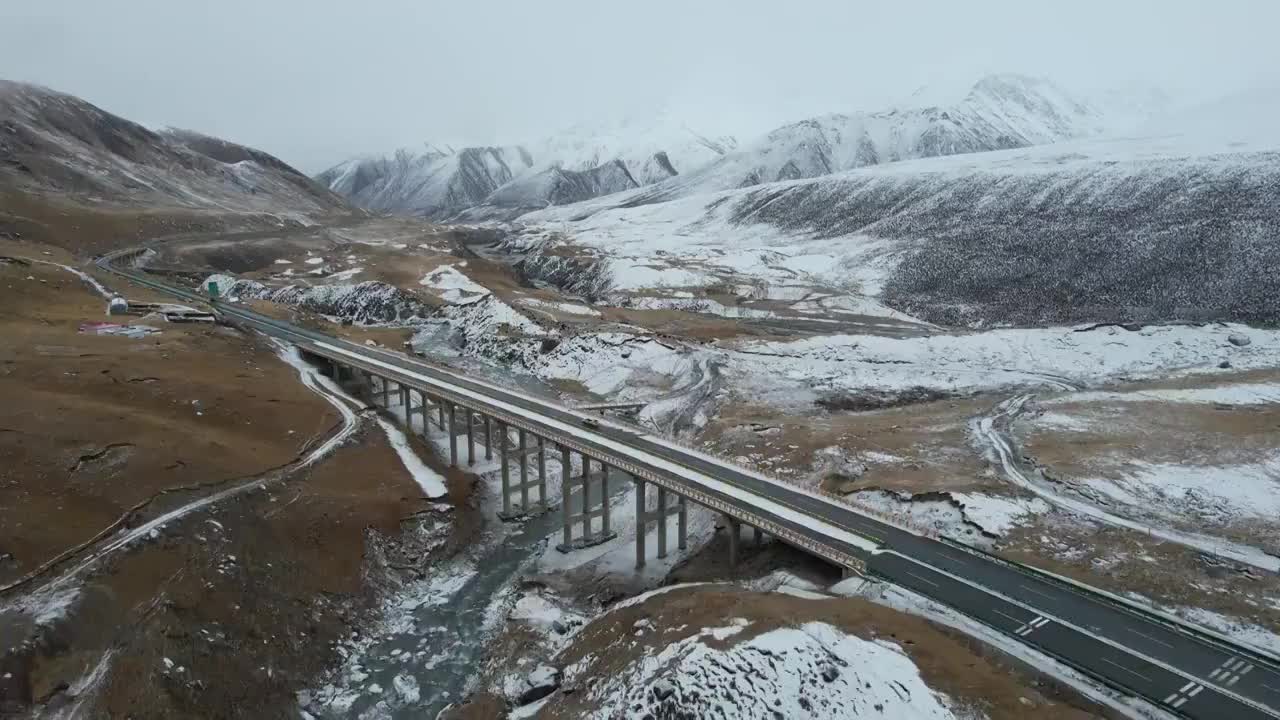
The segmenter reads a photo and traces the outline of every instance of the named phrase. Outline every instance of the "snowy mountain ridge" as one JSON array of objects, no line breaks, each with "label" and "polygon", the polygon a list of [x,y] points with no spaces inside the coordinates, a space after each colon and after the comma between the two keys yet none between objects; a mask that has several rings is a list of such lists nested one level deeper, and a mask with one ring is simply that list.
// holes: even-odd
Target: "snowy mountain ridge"
[{"label": "snowy mountain ridge", "polygon": [[918,158],[1018,148],[1094,136],[1149,118],[1160,110],[1160,95],[1108,97],[1094,104],[1065,90],[1048,80],[1013,74],[985,76],[953,103],[923,104],[925,98],[940,99],[940,95],[919,90],[901,107],[882,111],[824,115],[785,125],[746,146],[735,137],[700,134],[665,110],[647,121],[630,120],[596,125],[581,124],[536,143],[502,148],[426,149],[349,161],[323,173],[316,179],[364,208],[444,219],[510,219],[529,211],[631,190],[630,202],[655,202],[691,194],[823,175],[859,167]]},{"label": "snowy mountain ridge", "polygon": [[[1121,119],[1101,107],[1070,93],[1048,80],[1013,74],[987,76],[974,85],[964,97],[954,104],[896,108],[884,111],[825,115],[779,127],[757,142],[699,169],[639,193],[632,202],[655,202],[696,193],[731,189],[778,181],[811,178],[861,167],[921,158],[1014,149],[1100,135],[1131,122],[1129,107]],[[911,100],[921,100],[928,94],[919,89]]]},{"label": "snowy mountain ridge", "polygon": [[422,150],[400,149],[387,156],[353,159],[340,164],[318,175],[316,180],[359,206],[370,210],[417,215],[432,218],[445,218],[481,203],[501,186],[528,172],[533,165],[532,156],[522,147],[470,147],[459,150],[437,148],[427,144]]},{"label": "snowy mountain ridge", "polygon": [[595,125],[579,124],[531,145],[533,156],[538,163],[573,171],[589,170],[615,160],[621,160],[638,184],[646,185],[661,181],[680,173],[687,173],[737,148],[738,140],[732,136],[708,136],[701,134],[666,111],[646,122],[630,119],[615,123]]},{"label": "snowy mountain ridge", "polygon": [[317,181],[367,209],[448,219],[477,206],[485,207],[472,213],[479,219],[514,215],[552,205],[571,203],[655,183],[696,168],[735,148],[738,140],[730,136],[705,137],[665,113],[649,123],[631,121],[595,126],[579,125],[530,145],[454,148],[426,144],[420,149],[400,149],[388,155],[351,159],[317,175]]}]

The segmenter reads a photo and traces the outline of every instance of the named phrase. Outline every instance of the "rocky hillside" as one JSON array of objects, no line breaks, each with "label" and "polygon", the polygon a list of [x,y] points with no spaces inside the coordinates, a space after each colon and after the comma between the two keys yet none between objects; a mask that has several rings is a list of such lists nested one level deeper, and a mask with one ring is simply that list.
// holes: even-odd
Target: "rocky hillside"
[{"label": "rocky hillside", "polygon": [[664,182],[630,199],[631,203],[651,202],[701,192],[730,189],[778,181],[815,177],[856,168],[911,159],[1019,148],[1096,135],[1112,128],[1118,119],[1109,105],[1107,111],[1062,89],[1047,80],[1008,74],[989,76],[976,83],[964,98],[952,103],[864,113],[826,115],[783,126],[757,142],[692,172]]},{"label": "rocky hillside", "polygon": [[100,203],[207,209],[236,212],[318,214],[347,210],[346,201],[278,159],[260,151],[186,131],[155,132],[70,95],[31,85],[0,80],[0,188],[35,194],[54,194]]}]

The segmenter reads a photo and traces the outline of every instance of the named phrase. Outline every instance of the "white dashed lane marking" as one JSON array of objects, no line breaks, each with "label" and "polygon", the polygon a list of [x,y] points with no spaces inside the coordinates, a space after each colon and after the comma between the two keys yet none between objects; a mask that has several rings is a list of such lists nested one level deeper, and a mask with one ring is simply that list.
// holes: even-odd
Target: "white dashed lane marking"
[{"label": "white dashed lane marking", "polygon": [[1114,662],[1107,658],[1102,657],[1101,660],[1127,673],[1135,676],[1149,683],[1151,679],[1129,668]]},{"label": "white dashed lane marking", "polygon": [[1143,637],[1162,646],[1172,649],[1174,646],[1157,638],[1132,628],[1126,628],[1129,632]]},{"label": "white dashed lane marking", "polygon": [[1040,590],[1024,584],[1021,584],[1018,586],[1027,591],[1045,598],[1052,600],[1056,600],[1057,598]]},{"label": "white dashed lane marking", "polygon": [[1253,665],[1240,658],[1231,658],[1224,662],[1209,675],[1209,679],[1216,682],[1221,682],[1228,686],[1233,686],[1245,675],[1253,669]]},{"label": "white dashed lane marking", "polygon": [[1196,682],[1192,681],[1187,683],[1177,691],[1164,698],[1163,703],[1169,705],[1175,709],[1180,707],[1190,699],[1194,697],[1204,689],[1204,686]]},{"label": "white dashed lane marking", "polygon": [[933,581],[916,574],[909,571],[903,571],[908,575],[914,578],[931,586],[937,587],[939,585]]},{"label": "white dashed lane marking", "polygon": [[1037,617],[1019,628],[1015,633],[1016,635],[1024,637],[1028,635],[1035,630],[1040,628],[1049,622],[1048,618],[1041,616],[1037,616]]}]

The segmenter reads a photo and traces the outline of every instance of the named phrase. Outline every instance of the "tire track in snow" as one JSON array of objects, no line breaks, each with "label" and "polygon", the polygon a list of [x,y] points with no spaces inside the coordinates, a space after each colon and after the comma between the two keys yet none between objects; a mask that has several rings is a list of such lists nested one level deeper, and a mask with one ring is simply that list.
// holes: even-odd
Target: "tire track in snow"
[{"label": "tire track in snow", "polygon": [[1222,538],[1185,532],[1136,521],[1107,511],[1092,503],[1067,497],[1032,480],[1021,468],[1008,429],[1022,412],[1027,402],[1033,398],[1035,394],[1024,394],[1010,398],[996,405],[991,414],[971,421],[971,428],[975,435],[996,457],[1006,478],[1014,484],[1037,495],[1057,508],[1085,516],[1103,523],[1136,531],[1204,553],[1273,572],[1280,572],[1280,558],[1254,547],[1233,542]]},{"label": "tire track in snow", "polygon": [[117,650],[113,648],[106,651],[89,671],[72,683],[63,693],[70,702],[48,712],[37,712],[36,717],[49,720],[74,720],[85,717],[92,717],[86,704],[95,699],[105,680]]},{"label": "tire track in snow", "polygon": [[101,296],[106,299],[111,299],[115,294],[103,285],[95,278],[88,274],[80,270],[70,266],[56,262],[28,257],[19,258],[29,262],[56,267],[79,277],[84,283],[88,285]]}]

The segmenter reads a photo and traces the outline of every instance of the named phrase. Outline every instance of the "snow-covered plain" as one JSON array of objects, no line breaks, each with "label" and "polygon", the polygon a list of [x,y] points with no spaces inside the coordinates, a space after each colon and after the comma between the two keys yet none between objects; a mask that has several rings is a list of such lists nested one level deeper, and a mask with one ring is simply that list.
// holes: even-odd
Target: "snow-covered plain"
[{"label": "snow-covered plain", "polygon": [[1280,515],[1280,452],[1257,463],[1221,467],[1130,461],[1130,473],[1120,479],[1086,478],[1082,481],[1115,501],[1132,506],[1154,509],[1157,513],[1178,518],[1187,516],[1198,517],[1209,523],[1225,523],[1249,518],[1272,519]]},{"label": "snow-covered plain", "polygon": [[874,509],[915,527],[928,528],[959,541],[975,545],[986,545],[990,541],[981,536],[1002,537],[1017,527],[1052,509],[1048,504],[1037,498],[1018,498],[976,493],[946,492],[930,492],[919,498],[910,494],[880,490],[865,490],[854,493],[851,497],[857,505]]},{"label": "snow-covered plain", "polygon": [[[1240,407],[1280,403],[1280,383],[1234,383],[1215,387],[1155,389],[1110,392],[1098,391],[1076,393],[1046,398],[1040,401],[1042,405],[1071,404],[1102,402],[1142,402],[1207,404]],[[1042,416],[1038,422],[1045,422]]]},{"label": "snow-covered plain", "polygon": [[[1280,331],[1251,329],[1226,323],[1201,326],[1148,326],[1134,332],[1113,326],[1084,331],[1068,327],[996,330],[967,334],[939,334],[926,337],[893,338],[847,335],[825,336],[786,342],[737,342],[728,356],[727,373],[765,385],[762,390],[777,390],[779,380],[826,392],[866,389],[903,389],[921,387],[959,393],[1019,386],[1039,386],[1063,391],[1113,378],[1157,377],[1179,372],[1222,373],[1218,365],[1227,358],[1235,369],[1272,367],[1280,356]],[[1231,345],[1227,338],[1243,331],[1255,340],[1243,349]]]}]

